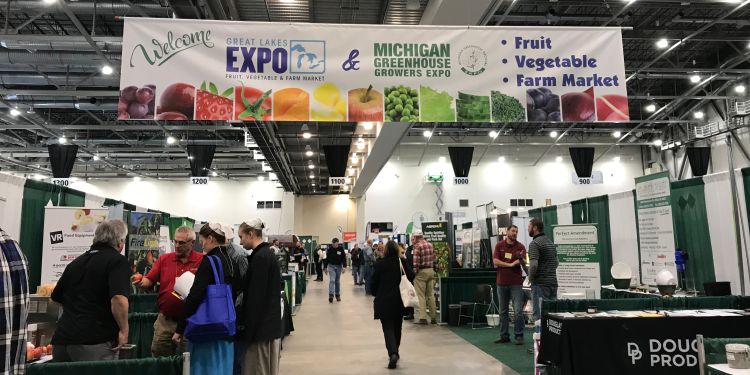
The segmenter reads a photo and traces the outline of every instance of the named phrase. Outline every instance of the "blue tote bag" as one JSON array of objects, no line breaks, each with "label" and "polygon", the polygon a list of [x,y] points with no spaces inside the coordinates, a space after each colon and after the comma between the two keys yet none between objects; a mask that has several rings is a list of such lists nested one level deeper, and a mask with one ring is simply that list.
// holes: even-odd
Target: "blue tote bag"
[{"label": "blue tote bag", "polygon": [[204,342],[228,338],[236,334],[236,315],[232,293],[231,286],[224,283],[224,274],[222,264],[219,258],[215,256],[206,256],[213,270],[215,280],[215,284],[208,285],[204,299],[197,309],[196,313],[187,319],[187,325],[184,334],[189,341],[198,342]]}]

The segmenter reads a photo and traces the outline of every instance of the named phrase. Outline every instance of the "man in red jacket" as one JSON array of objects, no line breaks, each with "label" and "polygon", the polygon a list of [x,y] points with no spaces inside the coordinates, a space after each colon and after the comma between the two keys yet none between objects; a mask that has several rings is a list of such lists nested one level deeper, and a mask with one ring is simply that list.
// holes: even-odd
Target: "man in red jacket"
[{"label": "man in red jacket", "polygon": [[173,295],[175,280],[185,272],[195,273],[202,259],[203,255],[194,250],[195,234],[194,229],[184,226],[176,230],[174,243],[176,252],[165,254],[159,257],[148,274],[142,280],[140,286],[145,289],[150,288],[154,283],[159,282],[160,286],[157,299],[157,303],[159,307],[159,313],[155,325],[151,349],[153,357],[179,355],[186,350],[184,342],[178,346],[172,339],[176,329],[178,321],[183,314],[183,300]]},{"label": "man in red jacket", "polygon": [[526,251],[524,245],[517,241],[518,228],[514,224],[507,228],[506,238],[502,241],[498,242],[494,250],[493,261],[497,269],[496,281],[501,321],[500,330],[500,338],[494,343],[510,343],[509,332],[509,303],[512,298],[514,313],[514,336],[516,345],[523,345],[523,333],[524,323],[523,308],[525,296],[522,288],[523,280],[522,267],[525,267]]}]

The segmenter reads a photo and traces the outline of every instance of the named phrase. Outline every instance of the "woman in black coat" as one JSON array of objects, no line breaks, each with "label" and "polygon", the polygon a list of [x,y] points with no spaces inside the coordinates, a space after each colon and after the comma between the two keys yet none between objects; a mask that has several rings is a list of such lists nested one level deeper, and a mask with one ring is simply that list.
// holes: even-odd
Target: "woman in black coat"
[{"label": "woman in black coat", "polygon": [[375,297],[374,304],[374,318],[381,321],[385,342],[389,357],[388,369],[395,369],[399,356],[403,318],[405,310],[401,297],[399,288],[402,272],[402,267],[410,282],[414,279],[414,274],[404,258],[400,257],[400,250],[398,244],[394,241],[389,241],[385,247],[383,259],[375,264],[372,279],[372,293]]}]

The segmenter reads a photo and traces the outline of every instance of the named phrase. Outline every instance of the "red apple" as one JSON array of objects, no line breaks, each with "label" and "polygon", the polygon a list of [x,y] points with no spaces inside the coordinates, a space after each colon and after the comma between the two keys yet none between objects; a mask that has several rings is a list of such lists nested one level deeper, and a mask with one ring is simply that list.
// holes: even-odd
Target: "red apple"
[{"label": "red apple", "polygon": [[348,121],[373,121],[382,122],[384,118],[383,109],[383,94],[373,88],[371,84],[368,88],[361,88],[353,89],[348,92]]},{"label": "red apple", "polygon": [[561,96],[563,119],[564,121],[579,122],[589,122],[595,120],[595,112],[593,87],[581,93],[567,93]]}]

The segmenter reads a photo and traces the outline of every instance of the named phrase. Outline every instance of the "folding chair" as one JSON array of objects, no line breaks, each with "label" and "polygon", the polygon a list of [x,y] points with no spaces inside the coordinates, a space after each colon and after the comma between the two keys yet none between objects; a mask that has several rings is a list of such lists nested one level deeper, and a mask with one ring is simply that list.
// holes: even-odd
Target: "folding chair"
[{"label": "folding chair", "polygon": [[468,318],[472,329],[476,329],[476,326],[487,325],[479,328],[493,328],[487,323],[476,323],[476,318],[477,306],[486,306],[485,314],[496,313],[498,312],[498,307],[494,300],[495,293],[494,293],[492,285],[488,284],[481,284],[476,287],[473,302],[465,302],[467,301],[460,302],[461,306],[461,312],[466,308],[471,307],[471,315],[466,315],[459,313],[459,317],[458,324],[461,325],[462,318]]}]

